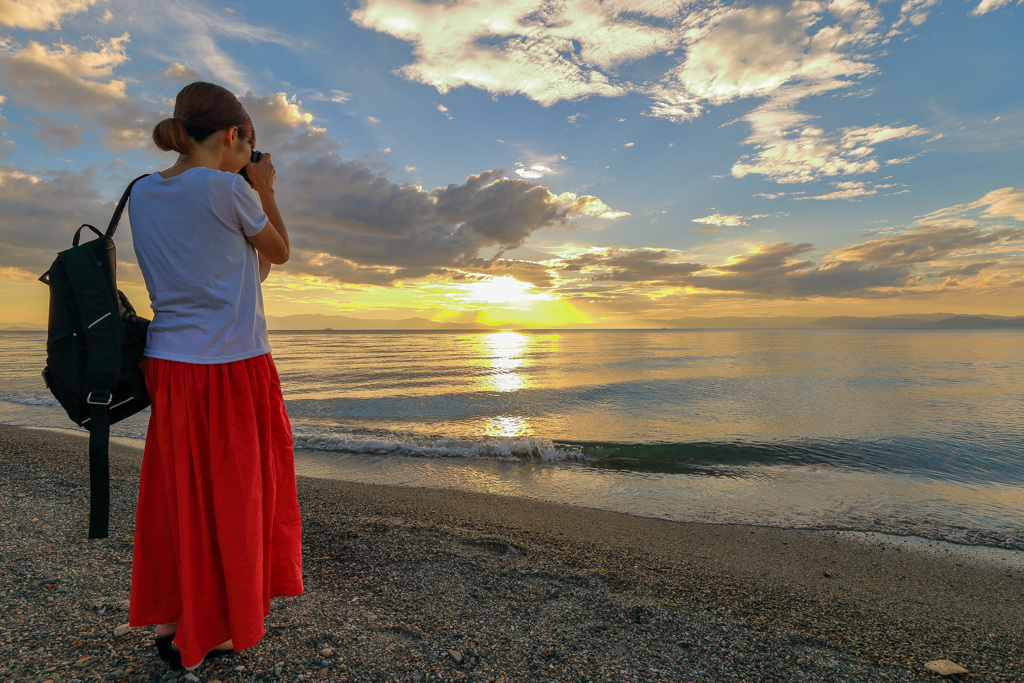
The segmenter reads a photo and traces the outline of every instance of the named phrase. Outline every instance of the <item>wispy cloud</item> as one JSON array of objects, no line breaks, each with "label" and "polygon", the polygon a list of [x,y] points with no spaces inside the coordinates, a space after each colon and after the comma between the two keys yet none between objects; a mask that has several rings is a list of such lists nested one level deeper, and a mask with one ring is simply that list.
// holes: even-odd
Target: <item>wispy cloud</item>
[{"label": "wispy cloud", "polygon": [[274,44],[293,49],[300,48],[305,44],[301,38],[286,35],[275,28],[250,23],[237,16],[227,17],[219,11],[194,0],[165,0],[148,4],[145,12],[138,12],[133,4],[123,12],[133,33],[146,34],[153,49],[162,60],[179,62],[189,71],[229,87],[239,93],[255,89],[250,69],[238,63],[221,44],[224,40],[239,41],[257,44]]},{"label": "wispy cloud", "polygon": [[724,227],[735,227],[748,225],[750,220],[758,219],[768,217],[770,214],[756,214],[747,216],[732,214],[724,214],[717,213],[691,220],[696,223],[716,229]]},{"label": "wispy cloud", "polygon": [[[1005,6],[1012,4],[1014,0],[981,0],[977,7],[970,13],[975,16],[980,16]],[[1017,4],[1021,4],[1021,0],[1017,0]]]},{"label": "wispy cloud", "polygon": [[992,219],[1010,218],[1019,221],[1024,221],[1024,188],[1005,187],[991,191],[976,201],[952,206],[934,211],[922,217],[919,223],[926,224],[936,224],[961,223],[966,220],[987,218]]}]

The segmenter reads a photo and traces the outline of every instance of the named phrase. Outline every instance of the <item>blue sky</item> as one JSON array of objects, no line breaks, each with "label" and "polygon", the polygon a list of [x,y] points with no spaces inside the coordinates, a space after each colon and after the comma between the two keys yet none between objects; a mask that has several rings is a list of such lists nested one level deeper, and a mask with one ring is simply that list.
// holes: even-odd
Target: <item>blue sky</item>
[{"label": "blue sky", "polygon": [[[80,222],[102,223],[127,179],[174,163],[148,140],[153,124],[171,114],[174,93],[192,79],[218,81],[238,94],[255,121],[260,148],[274,153],[280,201],[293,239],[293,260],[264,283],[268,314],[316,313],[551,326],[571,322],[615,326],[691,316],[744,315],[878,315],[944,312],[1020,315],[1024,272],[1024,9],[1019,1],[793,2],[574,1],[430,2],[411,0],[282,3],[138,2],[94,0],[0,0],[0,321],[43,321],[46,291],[34,281]],[[138,301],[146,297],[125,228],[118,236],[122,286]]]}]

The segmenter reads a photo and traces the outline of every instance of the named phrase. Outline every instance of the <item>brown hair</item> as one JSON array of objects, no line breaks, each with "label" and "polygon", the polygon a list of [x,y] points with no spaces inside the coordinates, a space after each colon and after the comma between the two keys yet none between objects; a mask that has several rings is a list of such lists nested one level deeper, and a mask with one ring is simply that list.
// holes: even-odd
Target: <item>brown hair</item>
[{"label": "brown hair", "polygon": [[184,87],[177,95],[173,117],[162,121],[156,125],[153,131],[153,141],[162,150],[190,154],[194,144],[200,143],[215,132],[237,126],[245,139],[255,142],[255,132],[249,116],[235,95],[221,86],[205,82],[194,82]]}]

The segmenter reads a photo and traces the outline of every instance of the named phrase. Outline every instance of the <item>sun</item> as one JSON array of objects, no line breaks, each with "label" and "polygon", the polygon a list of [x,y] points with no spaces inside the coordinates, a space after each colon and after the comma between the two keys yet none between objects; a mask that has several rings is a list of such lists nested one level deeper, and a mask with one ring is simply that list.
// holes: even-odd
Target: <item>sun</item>
[{"label": "sun", "polygon": [[513,305],[517,304],[521,305],[533,302],[550,300],[554,298],[549,294],[536,291],[532,284],[520,282],[510,275],[506,275],[482,281],[459,285],[466,301],[481,303]]}]

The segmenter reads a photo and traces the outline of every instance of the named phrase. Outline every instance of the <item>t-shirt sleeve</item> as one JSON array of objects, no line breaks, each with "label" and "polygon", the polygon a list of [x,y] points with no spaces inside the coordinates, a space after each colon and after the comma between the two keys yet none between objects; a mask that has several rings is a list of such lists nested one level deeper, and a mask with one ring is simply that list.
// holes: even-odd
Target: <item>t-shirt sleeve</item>
[{"label": "t-shirt sleeve", "polygon": [[239,175],[235,175],[233,186],[233,205],[236,218],[244,233],[248,237],[253,236],[261,232],[268,221],[268,217],[260,206],[246,181]]}]

